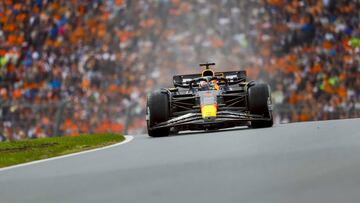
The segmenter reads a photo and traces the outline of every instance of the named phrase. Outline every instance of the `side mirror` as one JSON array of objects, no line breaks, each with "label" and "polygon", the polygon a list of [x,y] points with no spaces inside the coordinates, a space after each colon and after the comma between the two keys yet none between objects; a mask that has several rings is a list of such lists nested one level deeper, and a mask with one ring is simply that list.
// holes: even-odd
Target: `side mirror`
[{"label": "side mirror", "polygon": [[173,83],[175,87],[180,87],[184,84],[182,84],[183,81],[181,76],[173,76]]}]

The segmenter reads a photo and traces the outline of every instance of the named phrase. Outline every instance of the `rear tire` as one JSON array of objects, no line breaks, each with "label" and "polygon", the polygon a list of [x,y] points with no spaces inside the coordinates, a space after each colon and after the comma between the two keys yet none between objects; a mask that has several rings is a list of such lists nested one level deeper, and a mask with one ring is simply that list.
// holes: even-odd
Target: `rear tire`
[{"label": "rear tire", "polygon": [[168,127],[161,128],[155,129],[151,129],[151,127],[155,126],[155,125],[168,120],[169,118],[169,99],[167,94],[160,91],[155,91],[148,96],[147,101],[147,118],[148,116],[147,123],[148,135],[151,137],[161,137],[168,136],[170,132],[170,128]]},{"label": "rear tire", "polygon": [[253,86],[249,87],[248,92],[248,103],[250,114],[261,115],[267,118],[269,118],[269,120],[259,121],[251,121],[250,127],[255,128],[260,128],[269,127],[273,126],[273,121],[272,112],[270,108],[269,110],[269,105],[271,105],[271,96],[270,89],[269,85],[265,84],[256,84]]}]

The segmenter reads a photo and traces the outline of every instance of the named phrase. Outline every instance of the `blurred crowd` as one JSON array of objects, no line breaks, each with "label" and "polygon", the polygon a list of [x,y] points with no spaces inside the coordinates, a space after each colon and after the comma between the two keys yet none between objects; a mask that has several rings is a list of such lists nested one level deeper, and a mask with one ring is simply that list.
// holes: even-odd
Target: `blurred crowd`
[{"label": "blurred crowd", "polygon": [[0,5],[0,140],[12,140],[60,135],[74,135],[98,132],[126,132],[130,134],[145,132],[145,114],[146,94],[154,88],[171,85],[171,75],[200,72],[197,64],[201,62],[216,62],[218,71],[246,69],[250,79],[268,82],[272,88],[276,122],[287,122],[360,117],[360,1],[332,0],[253,0],[249,1],[227,0],[56,0],[1,0]]}]

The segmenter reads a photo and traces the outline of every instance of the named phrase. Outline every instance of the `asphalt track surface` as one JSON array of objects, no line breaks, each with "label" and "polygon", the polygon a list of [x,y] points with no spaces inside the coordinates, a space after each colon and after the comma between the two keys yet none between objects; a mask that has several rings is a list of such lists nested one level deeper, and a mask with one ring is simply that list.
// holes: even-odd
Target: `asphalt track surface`
[{"label": "asphalt track surface", "polygon": [[163,138],[150,138],[144,135],[135,137],[131,142],[120,146],[76,156],[0,171],[0,203],[45,203],[62,202],[76,203],[149,202],[155,203],[170,202],[242,202],[261,203],[265,202],[284,203],[296,202],[321,203],[360,202],[360,119],[286,124],[264,129],[242,129],[179,135]]}]

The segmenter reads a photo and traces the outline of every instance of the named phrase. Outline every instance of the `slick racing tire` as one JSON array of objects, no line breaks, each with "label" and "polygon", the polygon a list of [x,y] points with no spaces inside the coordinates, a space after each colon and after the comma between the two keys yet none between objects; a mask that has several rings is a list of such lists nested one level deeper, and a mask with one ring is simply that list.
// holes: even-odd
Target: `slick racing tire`
[{"label": "slick racing tire", "polygon": [[271,127],[273,124],[272,110],[268,108],[271,104],[271,100],[270,87],[266,84],[256,84],[253,86],[249,87],[248,92],[248,103],[250,114],[261,115],[270,120],[251,121],[250,127],[254,128],[258,128]]},{"label": "slick racing tire", "polygon": [[168,127],[154,129],[150,129],[154,126],[159,123],[167,121],[169,118],[169,99],[167,94],[160,91],[156,91],[148,95],[147,102],[147,111],[146,109],[148,135],[151,137],[161,137],[168,136],[170,132],[170,128]]}]

